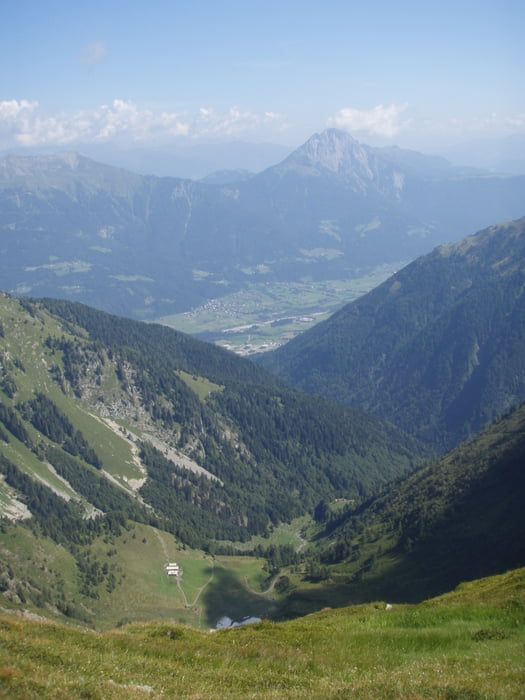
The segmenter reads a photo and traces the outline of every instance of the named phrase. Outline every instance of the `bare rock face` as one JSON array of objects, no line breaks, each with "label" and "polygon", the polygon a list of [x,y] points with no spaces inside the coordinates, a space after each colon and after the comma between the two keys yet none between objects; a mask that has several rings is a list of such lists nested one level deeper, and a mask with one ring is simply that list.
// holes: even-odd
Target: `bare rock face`
[{"label": "bare rock face", "polygon": [[368,190],[376,190],[384,194],[394,194],[403,189],[405,177],[402,171],[380,155],[377,150],[360,143],[348,133],[335,129],[329,129],[319,134],[314,134],[307,142],[288,157],[277,169],[282,168],[282,171],[295,170],[299,173],[322,176],[331,173],[345,180],[355,192],[367,193]]}]

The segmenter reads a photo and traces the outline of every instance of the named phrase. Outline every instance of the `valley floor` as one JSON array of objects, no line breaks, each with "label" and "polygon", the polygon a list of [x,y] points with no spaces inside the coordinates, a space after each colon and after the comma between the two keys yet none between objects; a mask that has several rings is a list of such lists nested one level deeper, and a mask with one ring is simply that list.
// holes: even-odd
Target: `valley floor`
[{"label": "valley floor", "polygon": [[393,264],[381,265],[363,274],[351,278],[317,281],[310,280],[302,282],[249,282],[244,289],[207,302],[189,311],[159,318],[158,322],[217,344],[241,355],[249,355],[274,349],[304,331],[328,317],[342,306],[358,298],[378,285],[406,264],[406,260]]}]

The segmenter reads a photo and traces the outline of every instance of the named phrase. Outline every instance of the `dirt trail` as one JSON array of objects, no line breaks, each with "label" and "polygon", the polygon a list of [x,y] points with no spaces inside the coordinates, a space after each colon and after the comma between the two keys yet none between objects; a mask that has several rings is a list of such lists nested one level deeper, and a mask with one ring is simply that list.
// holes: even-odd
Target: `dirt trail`
[{"label": "dirt trail", "polygon": [[167,563],[170,559],[165,541],[163,539],[160,535],[159,531],[155,529],[153,531],[158,540],[161,545]]},{"label": "dirt trail", "polygon": [[187,599],[186,595],[183,589],[182,588],[179,577],[176,578],[176,582],[179,592],[180,592],[184,602],[184,606],[187,608],[191,607],[190,606]]},{"label": "dirt trail", "polygon": [[191,607],[195,606],[204,590],[212,581],[214,577],[214,562],[213,558],[208,558],[211,563],[211,573],[209,578],[197,591],[197,593],[193,601],[190,606]]},{"label": "dirt trail", "polygon": [[[165,561],[168,562],[170,561],[170,557],[168,551],[165,541],[157,530],[154,530],[154,533],[158,540],[164,553]],[[188,601],[186,597],[185,593],[180,584],[180,578],[178,575],[176,579],[177,586],[181,594],[185,607],[189,607]]]},{"label": "dirt trail", "polygon": [[296,534],[296,535],[300,542],[299,543],[295,550],[297,554],[298,553],[303,550],[306,545],[307,547],[308,542],[301,534],[299,530]]},{"label": "dirt trail", "polygon": [[276,582],[279,577],[279,574],[277,574],[270,583],[268,587],[265,591],[257,591],[251,587],[248,581],[248,577],[244,575],[244,580],[245,588],[250,592],[255,595],[263,597],[272,592],[274,588]]}]

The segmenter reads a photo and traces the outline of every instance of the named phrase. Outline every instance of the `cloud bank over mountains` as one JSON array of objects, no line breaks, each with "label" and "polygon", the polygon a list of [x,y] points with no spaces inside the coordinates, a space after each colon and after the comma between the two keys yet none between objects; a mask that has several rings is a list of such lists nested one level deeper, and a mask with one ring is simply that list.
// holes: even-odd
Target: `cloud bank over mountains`
[{"label": "cloud bank over mountains", "polygon": [[[77,144],[101,144],[158,146],[178,140],[216,142],[241,139],[257,142],[293,143],[297,139],[294,119],[285,114],[270,110],[255,111],[234,106],[220,110],[212,107],[201,107],[193,112],[144,107],[131,100],[117,99],[94,108],[68,112],[47,113],[38,101],[26,99],[0,100],[0,149],[10,149],[73,146]],[[522,132],[525,128],[525,112],[507,116],[494,113],[473,118],[469,122],[457,119],[445,121],[422,119],[413,114],[408,102],[379,104],[367,109],[348,106],[340,109],[315,128],[333,127],[347,131],[362,139],[386,142],[403,139],[405,146],[419,148],[425,139],[445,139],[447,134],[453,140],[461,140],[465,135],[482,137],[489,132],[499,131],[501,136]],[[86,60],[102,60],[105,49],[103,44],[90,46]]]},{"label": "cloud bank over mountains", "polygon": [[92,110],[84,110],[71,113],[63,112],[51,115],[45,115],[38,101],[22,100],[0,100],[0,148],[33,147],[45,145],[58,146],[79,143],[103,143],[111,141],[137,142],[154,144],[180,137],[189,137],[193,139],[216,138],[234,138],[253,135],[267,128],[280,131],[286,130],[286,121],[282,115],[269,111],[257,113],[234,106],[223,112],[207,107],[200,108],[196,114],[189,114],[144,108],[131,101],[115,98],[111,104],[104,104]]}]

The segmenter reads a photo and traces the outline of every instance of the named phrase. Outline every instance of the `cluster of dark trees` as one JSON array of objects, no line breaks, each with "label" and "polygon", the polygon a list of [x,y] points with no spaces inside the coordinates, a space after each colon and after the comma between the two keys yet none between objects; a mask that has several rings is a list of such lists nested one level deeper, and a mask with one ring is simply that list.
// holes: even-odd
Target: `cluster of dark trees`
[{"label": "cluster of dark trees", "polygon": [[[0,453],[0,473],[4,475],[5,481],[20,494],[33,516],[23,523],[36,534],[50,538],[67,549],[75,557],[79,578],[79,590],[89,597],[98,597],[97,587],[106,580],[106,588],[113,590],[116,580],[113,569],[87,557],[86,548],[96,537],[120,535],[127,527],[130,518],[136,521],[148,522],[146,509],[140,509],[137,504],[118,489],[100,477],[99,494],[92,494],[95,501],[100,493],[106,496],[99,501],[100,505],[110,505],[111,501],[107,492],[112,490],[114,508],[100,517],[85,519],[84,508],[78,501],[67,501],[55,494],[48,488],[20,470],[17,466]],[[63,596],[53,602],[67,615],[83,618],[81,610],[73,608]],[[75,469],[81,465],[77,464],[71,465],[72,470],[67,471],[68,477],[72,476]],[[39,584],[34,587],[42,595],[45,588]],[[116,505],[123,505],[123,510],[117,510]],[[72,459],[68,454],[62,453],[66,459]],[[77,486],[81,483],[77,476]]]},{"label": "cluster of dark trees", "polygon": [[[10,406],[0,402],[0,422],[18,439],[25,444],[29,446],[32,444],[28,433],[17,411]],[[9,442],[9,437],[5,436],[4,441]]]},{"label": "cluster of dark trees", "polygon": [[[130,512],[113,510],[106,513],[104,517],[88,519],[84,518],[84,507],[80,502],[72,500],[68,501],[58,496],[50,489],[23,472],[13,463],[0,453],[0,471],[4,476],[7,483],[21,494],[33,517],[24,523],[29,527],[35,529],[41,534],[50,538],[66,547],[80,546],[89,543],[97,536],[106,532],[119,534],[130,514]],[[138,519],[140,515],[138,509],[133,511],[133,515]]]},{"label": "cluster of dark trees", "polygon": [[451,589],[461,581],[485,576],[525,564],[525,527],[522,512],[523,496],[525,492],[525,403],[508,412],[478,435],[441,458],[392,483],[380,493],[325,520],[324,534],[319,539],[317,551],[321,565],[345,564],[345,569],[354,572],[354,578],[373,569],[383,555],[398,560],[397,576],[390,572],[390,582],[384,586],[392,593],[407,601],[407,595],[423,598]]},{"label": "cluster of dark trees", "polygon": [[38,430],[52,441],[59,444],[65,451],[72,455],[81,457],[84,461],[99,469],[103,464],[93,449],[88,443],[80,431],[74,427],[65,414],[61,412],[57,405],[42,392],[38,392],[30,401],[20,404],[19,409],[24,419],[29,421]]}]

